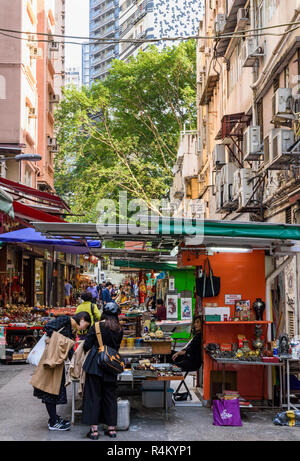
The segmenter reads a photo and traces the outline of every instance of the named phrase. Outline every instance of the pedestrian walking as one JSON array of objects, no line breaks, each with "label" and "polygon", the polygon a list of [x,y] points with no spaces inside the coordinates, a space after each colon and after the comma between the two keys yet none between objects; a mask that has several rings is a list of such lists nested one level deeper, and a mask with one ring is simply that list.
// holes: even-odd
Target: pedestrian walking
[{"label": "pedestrian walking", "polygon": [[111,294],[112,284],[111,282],[107,282],[104,290],[102,290],[102,299],[103,305],[104,307],[106,303],[112,302],[112,298]]},{"label": "pedestrian walking", "polygon": [[[98,363],[98,355],[99,345],[95,325],[93,325],[90,329],[82,349],[86,352],[90,351],[83,366],[86,375],[83,398],[83,411],[82,422],[90,426],[90,430],[86,436],[93,440],[99,439],[98,424],[104,424],[108,426],[104,434],[110,437],[116,437],[117,415],[117,398],[116,394],[117,388],[117,376],[101,369]],[[115,303],[108,303],[103,307],[103,312],[101,317],[100,328],[103,344],[112,348],[118,351],[123,337],[123,331],[118,318],[120,311],[119,306]]]},{"label": "pedestrian walking", "polygon": [[[48,429],[52,431],[65,431],[70,429],[71,423],[57,415],[56,405],[60,405],[67,404],[67,395],[65,385],[65,378],[64,359],[73,357],[74,349],[70,348],[70,342],[64,341],[63,337],[74,340],[78,330],[85,330],[89,327],[91,322],[90,315],[86,312],[80,312],[72,317],[66,316],[60,316],[48,322],[43,329],[46,334],[50,339],[54,331],[62,333],[61,334],[56,345],[56,350],[49,350],[50,344],[47,351],[42,357],[38,366],[36,369],[31,381],[34,388],[33,395],[42,401],[45,405],[49,416],[48,425]],[[51,358],[51,363],[47,360],[47,356]],[[43,390],[47,387],[47,391]],[[71,347],[74,343],[71,342]]]},{"label": "pedestrian walking", "polygon": [[99,298],[99,294],[96,283],[95,282],[91,282],[89,286],[88,286],[86,291],[92,295],[92,302],[96,304],[97,303]]},{"label": "pedestrian walking", "polygon": [[70,281],[65,280],[65,287],[64,285],[65,291],[65,306],[69,306],[70,304],[70,300],[72,293],[73,286],[72,285]]}]

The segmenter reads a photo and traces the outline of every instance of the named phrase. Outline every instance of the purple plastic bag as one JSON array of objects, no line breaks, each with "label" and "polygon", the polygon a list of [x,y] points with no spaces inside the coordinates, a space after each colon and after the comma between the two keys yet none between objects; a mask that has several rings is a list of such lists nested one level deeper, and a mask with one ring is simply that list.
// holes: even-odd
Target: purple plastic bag
[{"label": "purple plastic bag", "polygon": [[222,399],[223,400],[213,400],[213,425],[220,426],[242,426],[242,423],[240,413],[239,399],[226,400]]}]

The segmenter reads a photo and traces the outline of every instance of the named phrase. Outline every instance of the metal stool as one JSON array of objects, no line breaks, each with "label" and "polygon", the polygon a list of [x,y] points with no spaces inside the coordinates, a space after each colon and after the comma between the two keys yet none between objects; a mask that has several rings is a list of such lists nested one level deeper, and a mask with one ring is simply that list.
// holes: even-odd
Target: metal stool
[{"label": "metal stool", "polygon": [[75,406],[76,388],[76,384],[80,383],[79,382],[79,380],[73,380],[71,381],[72,389],[72,401],[71,418],[71,422],[74,426],[75,420],[75,414],[81,414],[82,412],[82,410],[76,410]]},{"label": "metal stool", "polygon": [[187,393],[190,398],[190,400],[192,400],[192,396],[188,388],[186,383],[185,382],[186,377],[187,377],[190,372],[191,371],[186,371],[188,372],[185,372],[184,378],[180,383],[178,387],[173,395],[173,397],[174,401],[176,397],[179,393],[179,391],[182,385],[184,385],[185,388]]}]

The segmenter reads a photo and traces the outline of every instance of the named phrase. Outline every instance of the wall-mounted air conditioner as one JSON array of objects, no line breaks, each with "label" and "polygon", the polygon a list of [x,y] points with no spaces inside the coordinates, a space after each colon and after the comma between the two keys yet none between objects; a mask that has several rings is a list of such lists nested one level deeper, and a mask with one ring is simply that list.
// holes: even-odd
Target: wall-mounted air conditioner
[{"label": "wall-mounted air conditioner", "polygon": [[59,42],[53,41],[51,43],[50,41],[49,47],[49,51],[59,51]]},{"label": "wall-mounted air conditioner", "polygon": [[261,46],[258,45],[258,42],[257,37],[249,37],[245,39],[242,49],[241,54],[242,63],[242,67],[253,67],[257,60],[257,58],[264,56],[264,52]]},{"label": "wall-mounted air conditioner", "polygon": [[28,114],[29,118],[37,118],[37,112],[36,108],[32,107],[29,107],[29,112]]},{"label": "wall-mounted air conditioner", "polygon": [[215,19],[214,24],[215,33],[220,34],[223,32],[226,24],[226,15],[224,14],[217,14]]},{"label": "wall-mounted air conditioner", "polygon": [[233,194],[233,198],[237,203],[239,208],[243,208],[247,206],[253,205],[253,201],[257,198],[253,196],[253,192],[254,184],[253,177],[255,176],[255,172],[250,168],[242,168],[237,170],[234,174]]},{"label": "wall-mounted air conditioner", "polygon": [[222,167],[226,162],[225,149],[225,145],[220,144],[216,144],[213,150],[212,155],[213,169],[215,170],[219,168],[217,167]]},{"label": "wall-mounted air conditioner", "polygon": [[286,119],[293,119],[294,117],[292,110],[292,88],[279,88],[274,94],[272,98],[272,111],[273,121],[278,122],[282,121],[286,121]]},{"label": "wall-mounted air conditioner", "polygon": [[268,171],[267,180],[265,184],[264,191],[264,195],[263,200],[269,200],[278,190],[280,186],[279,172],[275,171]]},{"label": "wall-mounted air conditioner", "polygon": [[234,174],[237,169],[236,165],[231,162],[226,164],[222,167],[221,174],[221,183],[223,186],[222,206],[223,208],[232,207],[233,203],[234,203],[233,192],[233,188]]},{"label": "wall-mounted air conditioner", "polygon": [[222,177],[221,172],[217,172],[216,174],[215,183],[215,187],[216,205],[216,210],[217,212],[221,211],[222,203],[222,186],[221,181],[222,183]]},{"label": "wall-mounted air conditioner", "polygon": [[261,139],[261,131],[260,126],[249,126],[246,130],[243,137],[243,148],[244,160],[255,161],[260,159],[263,152],[260,139]]},{"label": "wall-mounted air conditioner", "polygon": [[294,144],[294,134],[293,130],[287,129],[277,129],[272,138],[272,159],[269,166],[273,169],[278,168],[276,169],[280,169],[282,165],[289,161],[293,154],[289,151],[290,147]]},{"label": "wall-mounted air conditioner", "polygon": [[60,96],[57,94],[52,94],[50,97],[50,103],[59,103],[60,101]]}]

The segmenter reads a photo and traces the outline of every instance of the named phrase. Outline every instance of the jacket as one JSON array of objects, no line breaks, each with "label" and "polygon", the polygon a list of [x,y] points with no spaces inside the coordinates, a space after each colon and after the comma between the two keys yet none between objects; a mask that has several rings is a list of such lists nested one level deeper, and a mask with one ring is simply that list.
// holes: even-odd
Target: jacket
[{"label": "jacket", "polygon": [[109,290],[107,289],[109,288],[104,288],[106,289],[102,290],[102,301],[106,303],[111,302],[112,302],[111,294]]},{"label": "jacket", "polygon": [[64,371],[64,361],[68,358],[68,354],[75,344],[74,341],[60,333],[53,331],[50,338],[46,339],[46,347],[41,359],[33,375],[30,383],[35,388],[54,395],[59,395],[60,387],[61,387],[62,375]]},{"label": "jacket", "polygon": [[89,352],[86,353],[83,348],[84,342],[85,341],[81,341],[72,358],[67,373],[65,386],[67,387],[72,381],[72,380],[79,381],[78,395],[82,395],[85,382],[85,372],[83,369],[83,364]]},{"label": "jacket", "polygon": [[[98,353],[99,345],[95,329],[95,324],[90,329],[83,345],[83,349],[87,352],[90,351],[90,352],[84,363],[83,367],[86,373],[93,374],[103,378],[103,381],[108,382],[116,382],[117,376],[103,371],[98,365],[97,359]],[[123,331],[113,331],[104,326],[104,322],[100,322],[100,328],[103,344],[112,348],[118,351],[123,337]]]}]

